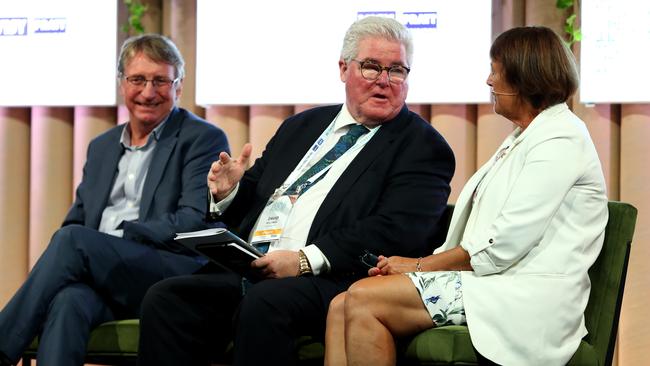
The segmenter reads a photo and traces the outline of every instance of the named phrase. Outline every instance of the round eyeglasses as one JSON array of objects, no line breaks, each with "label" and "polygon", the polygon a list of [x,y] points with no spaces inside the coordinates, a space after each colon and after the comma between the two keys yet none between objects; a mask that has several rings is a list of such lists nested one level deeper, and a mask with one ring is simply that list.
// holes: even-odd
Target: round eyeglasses
[{"label": "round eyeglasses", "polygon": [[386,70],[387,72],[389,81],[396,84],[400,84],[405,81],[410,71],[410,68],[400,65],[396,65],[385,67],[378,64],[372,61],[363,61],[352,59],[352,61],[358,62],[360,66],[361,74],[363,78],[367,80],[374,81],[378,79],[383,71]]},{"label": "round eyeglasses", "polygon": [[179,78],[173,79],[166,78],[162,77],[156,77],[152,79],[147,79],[141,75],[133,75],[124,78],[132,86],[138,88],[145,88],[149,81],[155,89],[160,90],[164,90],[168,89],[173,85],[179,81]]}]

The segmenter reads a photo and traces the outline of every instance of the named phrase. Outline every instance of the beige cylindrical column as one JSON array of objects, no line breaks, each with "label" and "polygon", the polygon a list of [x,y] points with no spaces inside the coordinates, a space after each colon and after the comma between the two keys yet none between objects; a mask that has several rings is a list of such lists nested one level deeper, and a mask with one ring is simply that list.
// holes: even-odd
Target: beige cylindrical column
[{"label": "beige cylindrical column", "polygon": [[[476,108],[476,119],[474,148],[475,154],[475,171],[489,159],[494,153],[503,140],[513,129],[512,123],[494,112],[492,103],[488,104],[478,104]],[[492,0],[492,40],[505,31],[514,27],[525,25],[525,18],[526,0]],[[486,55],[486,59],[489,59],[489,55]]]},{"label": "beige cylindrical column", "polygon": [[[174,7],[173,3],[178,0],[162,0],[162,33],[168,36],[172,34],[172,11]],[[193,0],[191,1],[197,1]]]},{"label": "beige cylindrical column", "polygon": [[445,138],[451,147],[454,153],[456,161],[456,169],[451,184],[452,190],[449,199],[449,203],[455,203],[461,190],[467,181],[476,170],[476,119],[477,117],[476,106],[472,105],[434,105],[430,107],[431,123]]},{"label": "beige cylindrical column", "polygon": [[253,146],[253,150],[251,158],[251,165],[254,161],[254,159],[260,156],[264,150],[266,145],[270,139],[275,133],[280,124],[288,117],[293,114],[293,106],[250,106],[250,128],[249,133],[250,141]]},{"label": "beige cylindrical column", "polygon": [[[493,109],[493,103],[481,104],[477,105],[476,140],[475,144],[476,156],[476,169],[485,163],[494,153],[503,141],[507,135],[511,133],[514,128],[513,124],[503,117],[495,113]],[[528,14],[530,1],[522,0],[492,0],[493,12],[492,23],[493,39],[503,32],[514,27],[521,26],[527,23],[529,15]],[[544,1],[544,7],[554,7],[548,4]],[[489,58],[488,54],[485,58]]]},{"label": "beige cylindrical column", "polygon": [[142,4],[147,6],[147,10],[144,15],[142,21],[143,26],[146,33],[155,33],[162,34],[162,18],[163,14],[162,1],[160,0],[140,0]]},{"label": "beige cylindrical column", "polygon": [[562,11],[554,6],[555,2],[549,1],[533,1],[529,0],[525,2],[525,25],[542,25],[550,28],[555,31],[559,35],[564,37],[564,27],[566,18],[569,11]]},{"label": "beige cylindrical column", "polygon": [[232,156],[237,157],[241,154],[241,150],[244,144],[249,142],[249,118],[248,107],[238,106],[211,106],[206,109],[206,119],[210,122],[219,127],[226,133],[230,147]]},{"label": "beige cylindrical column", "polygon": [[4,108],[0,109],[0,203],[0,232],[2,236],[0,243],[0,309],[2,309],[24,280],[28,271],[29,205],[30,114],[29,108]]},{"label": "beige cylindrical column", "polygon": [[59,228],[72,201],[72,141],[73,111],[69,108],[33,107],[31,119],[31,154],[30,177],[30,195],[29,262],[31,268],[47,245],[53,233]]},{"label": "beige cylindrical column", "polygon": [[620,157],[620,105],[601,104],[589,107],[577,102],[577,98],[574,98],[573,111],[585,122],[598,153],[602,165],[607,187],[608,197],[612,200],[619,200],[619,181],[620,169],[619,165]]},{"label": "beige cylindrical column", "polygon": [[[195,101],[196,69],[196,0],[186,1],[178,0],[171,1],[170,30],[171,37],[176,44],[183,56],[185,61],[185,70],[186,74],[183,84],[183,89],[179,103],[180,106],[200,116],[205,116],[205,112],[204,108],[197,106]],[[162,9],[167,9],[164,5]],[[168,16],[163,13],[163,17]]]},{"label": "beige cylindrical column", "polygon": [[647,315],[648,303],[648,294],[650,290],[650,267],[647,263],[650,256],[650,192],[648,188],[650,177],[650,110],[649,103],[641,105],[622,105],[621,115],[620,192],[620,200],[633,204],[638,210],[638,214],[625,286],[625,292],[619,330],[619,365],[624,366],[642,365],[647,363],[647,354],[650,343],[650,321]]},{"label": "beige cylindrical column", "polygon": [[493,39],[502,32],[511,28],[524,25],[525,21],[525,0],[492,0],[493,13],[492,24]]},{"label": "beige cylindrical column", "polygon": [[[574,113],[585,122],[598,152],[606,182],[609,200],[619,200],[620,162],[620,104],[607,104],[587,105],[580,103],[580,91],[578,90],[573,96],[569,103]],[[575,42],[571,48],[578,64],[580,63],[580,42]],[[577,14],[580,14],[580,6],[579,2],[575,2],[572,11]],[[580,16],[576,18],[575,26],[579,27]]]},{"label": "beige cylindrical column", "polygon": [[478,104],[477,131],[476,151],[477,155],[477,168],[483,165],[496,151],[503,141],[514,129],[514,124],[505,118],[495,113],[492,104]]},{"label": "beige cylindrical column", "polygon": [[294,114],[297,114],[306,110],[316,107],[318,105],[308,104],[302,104],[298,105],[294,105]]},{"label": "beige cylindrical column", "polygon": [[100,134],[115,126],[116,116],[116,108],[112,107],[75,107],[74,112],[73,147],[73,180],[72,184],[73,192],[82,179],[83,167],[86,161],[87,148],[90,141]]},{"label": "beige cylindrical column", "polygon": [[428,104],[408,104],[408,108],[413,112],[419,115],[424,119],[428,121],[431,121],[431,114],[432,106]]}]

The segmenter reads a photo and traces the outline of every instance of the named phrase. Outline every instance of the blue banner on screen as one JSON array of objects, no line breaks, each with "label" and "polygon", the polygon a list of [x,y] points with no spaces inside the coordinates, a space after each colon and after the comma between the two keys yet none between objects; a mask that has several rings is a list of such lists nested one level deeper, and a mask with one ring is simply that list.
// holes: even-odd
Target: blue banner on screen
[{"label": "blue banner on screen", "polygon": [[0,1],[0,69],[2,73],[2,86],[0,90],[0,106],[34,106],[116,105],[117,0],[21,0],[17,1]]},{"label": "blue banner on screen", "polygon": [[414,56],[409,77],[408,103],[482,103],[490,101],[489,89],[485,84],[489,71],[489,48],[492,40],[491,21],[491,0],[371,0],[345,1],[264,0],[231,1],[197,0],[197,105],[299,104],[322,104],[344,102],[344,85],[340,80],[338,64],[344,33],[355,20],[372,15],[391,17],[401,22],[411,31],[414,41]]}]

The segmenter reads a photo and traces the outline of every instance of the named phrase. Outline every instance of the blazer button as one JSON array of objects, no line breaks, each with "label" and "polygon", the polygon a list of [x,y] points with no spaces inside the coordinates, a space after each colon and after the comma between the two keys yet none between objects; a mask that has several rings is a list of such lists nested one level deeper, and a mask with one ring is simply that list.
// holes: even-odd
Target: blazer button
[{"label": "blazer button", "polygon": [[492,244],[493,243],[493,239],[491,239],[493,238],[489,239],[489,243]]}]

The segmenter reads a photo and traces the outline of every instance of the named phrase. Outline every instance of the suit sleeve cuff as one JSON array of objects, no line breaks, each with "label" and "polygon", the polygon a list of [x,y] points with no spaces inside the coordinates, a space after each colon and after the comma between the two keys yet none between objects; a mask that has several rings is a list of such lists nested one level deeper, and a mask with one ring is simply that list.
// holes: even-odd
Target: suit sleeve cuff
[{"label": "suit sleeve cuff", "polygon": [[470,264],[472,267],[475,274],[480,276],[497,273],[501,271],[491,257],[489,252],[491,247],[495,244],[496,239],[494,233],[488,231],[487,235],[470,238],[464,238],[459,245],[470,254]]},{"label": "suit sleeve cuff", "polygon": [[500,272],[499,270],[492,260],[487,252],[487,248],[489,248],[491,244],[488,240],[488,245],[484,245],[474,246],[470,245],[467,241],[464,241],[459,245],[468,252],[470,256],[470,264],[473,270],[476,275],[481,276]]}]

